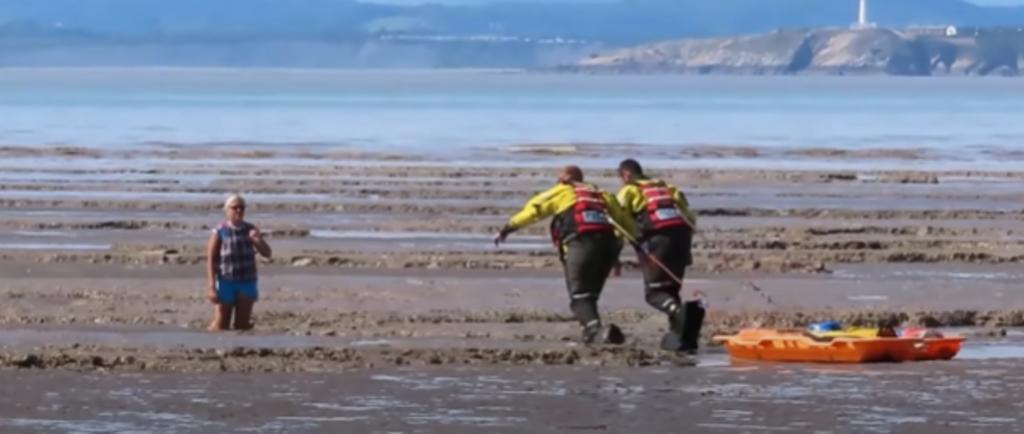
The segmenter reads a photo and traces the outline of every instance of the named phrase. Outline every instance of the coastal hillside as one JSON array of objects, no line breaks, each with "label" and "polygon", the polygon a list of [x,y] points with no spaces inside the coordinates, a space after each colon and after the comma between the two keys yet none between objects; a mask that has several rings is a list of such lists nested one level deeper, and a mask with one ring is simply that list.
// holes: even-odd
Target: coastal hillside
[{"label": "coastal hillside", "polygon": [[733,37],[675,40],[648,44],[595,54],[565,69],[587,72],[669,73],[694,74],[877,74],[921,76],[934,75],[1018,75],[1024,56],[1024,33],[997,29],[971,29],[969,36],[946,35],[945,31],[928,29],[897,30],[880,28],[865,29],[780,30],[771,33]]}]

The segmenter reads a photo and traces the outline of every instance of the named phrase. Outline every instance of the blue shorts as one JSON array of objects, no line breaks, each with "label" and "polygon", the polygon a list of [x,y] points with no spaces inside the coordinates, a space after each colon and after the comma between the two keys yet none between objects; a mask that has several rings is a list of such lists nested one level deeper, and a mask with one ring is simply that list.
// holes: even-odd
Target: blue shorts
[{"label": "blue shorts", "polygon": [[254,301],[258,300],[259,294],[256,280],[246,281],[235,281],[218,278],[217,285],[217,295],[219,304],[230,305],[234,305],[241,294]]}]

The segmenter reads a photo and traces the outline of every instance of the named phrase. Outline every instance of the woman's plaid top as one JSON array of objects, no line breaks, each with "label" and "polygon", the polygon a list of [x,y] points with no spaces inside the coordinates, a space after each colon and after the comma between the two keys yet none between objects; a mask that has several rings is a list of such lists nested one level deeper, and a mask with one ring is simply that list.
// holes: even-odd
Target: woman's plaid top
[{"label": "woman's plaid top", "polygon": [[220,242],[219,267],[219,277],[230,281],[252,281],[257,280],[256,251],[248,234],[256,227],[248,222],[243,222],[238,226],[233,226],[228,222],[223,222],[213,230],[218,235]]}]

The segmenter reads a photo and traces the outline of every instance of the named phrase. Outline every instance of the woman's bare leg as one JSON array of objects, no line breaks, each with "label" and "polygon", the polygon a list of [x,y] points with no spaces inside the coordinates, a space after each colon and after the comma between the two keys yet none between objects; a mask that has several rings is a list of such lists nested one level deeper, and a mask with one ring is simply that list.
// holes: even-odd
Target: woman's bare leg
[{"label": "woman's bare leg", "polygon": [[214,306],[214,313],[212,323],[208,326],[208,330],[213,331],[229,330],[234,309],[233,305],[218,304]]},{"label": "woman's bare leg", "polygon": [[239,294],[236,304],[234,323],[234,330],[249,330],[253,328],[252,316],[255,300],[252,299],[243,294]]}]

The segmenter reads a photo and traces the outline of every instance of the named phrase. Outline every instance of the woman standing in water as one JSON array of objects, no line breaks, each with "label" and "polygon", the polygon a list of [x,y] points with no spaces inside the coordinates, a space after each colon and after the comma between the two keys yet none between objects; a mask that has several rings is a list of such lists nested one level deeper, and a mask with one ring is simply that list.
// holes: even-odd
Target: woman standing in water
[{"label": "woman standing in water", "polygon": [[247,330],[252,328],[252,313],[253,307],[258,298],[256,252],[269,259],[272,253],[269,245],[255,226],[244,220],[246,207],[245,200],[239,195],[232,195],[225,201],[224,208],[226,219],[213,230],[209,238],[207,252],[208,299],[215,304],[214,315],[208,330],[226,330],[230,328],[234,317],[234,330]]}]

